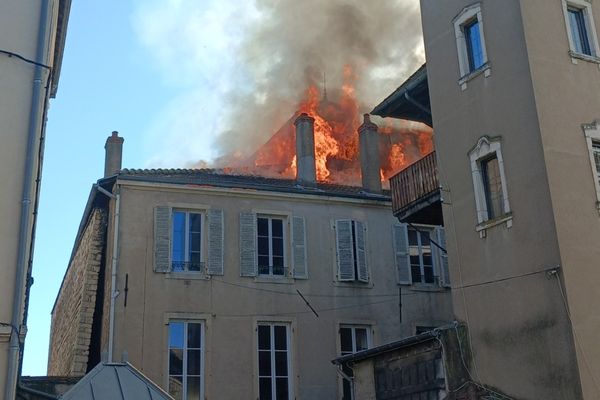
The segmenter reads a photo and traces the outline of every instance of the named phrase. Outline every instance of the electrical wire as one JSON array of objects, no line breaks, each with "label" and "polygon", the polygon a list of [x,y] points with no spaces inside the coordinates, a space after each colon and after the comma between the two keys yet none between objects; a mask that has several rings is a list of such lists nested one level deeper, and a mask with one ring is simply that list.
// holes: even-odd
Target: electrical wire
[{"label": "electrical wire", "polygon": [[506,281],[519,278],[527,277],[538,274],[544,273],[548,273],[556,269],[555,267],[540,270],[526,273],[517,275],[514,275],[502,278],[471,284],[459,286],[453,286],[452,289],[462,289],[474,287],[487,285]]},{"label": "electrical wire", "polygon": [[23,61],[27,63],[47,69],[50,72],[52,68],[49,66],[32,60],[20,55],[20,54],[5,50],[0,49],[0,53],[3,54],[7,55],[9,57],[14,57]]}]

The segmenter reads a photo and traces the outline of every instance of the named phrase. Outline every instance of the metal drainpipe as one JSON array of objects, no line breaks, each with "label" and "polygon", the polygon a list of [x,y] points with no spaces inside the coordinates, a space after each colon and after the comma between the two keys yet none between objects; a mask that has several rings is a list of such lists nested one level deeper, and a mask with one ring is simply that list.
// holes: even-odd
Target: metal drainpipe
[{"label": "metal drainpipe", "polygon": [[[11,324],[13,328],[10,341],[6,385],[4,399],[11,400],[15,398],[18,378],[20,351],[20,335],[22,320],[21,312],[24,306],[25,277],[27,264],[28,242],[30,235],[29,227],[31,223],[31,199],[32,195],[35,147],[38,128],[43,122],[40,117],[40,101],[42,93],[42,73],[44,68],[40,65],[35,65],[31,104],[29,118],[27,145],[25,163],[19,233],[16,270],[15,289],[12,312]],[[36,56],[35,61],[44,65],[44,59],[46,44],[46,35],[49,0],[42,0],[40,8],[40,19],[38,29]]]},{"label": "metal drainpipe", "polygon": [[[113,360],[114,330],[114,317],[116,298],[119,294],[118,290],[116,288],[118,257],[117,251],[118,251],[119,226],[120,208],[120,198],[119,189],[117,185],[117,192],[116,196],[110,192],[110,198],[115,199],[115,207],[113,241],[111,273],[111,293],[110,302],[109,325],[108,361],[110,364]],[[101,192],[108,195],[109,193],[101,187],[97,187]]]}]

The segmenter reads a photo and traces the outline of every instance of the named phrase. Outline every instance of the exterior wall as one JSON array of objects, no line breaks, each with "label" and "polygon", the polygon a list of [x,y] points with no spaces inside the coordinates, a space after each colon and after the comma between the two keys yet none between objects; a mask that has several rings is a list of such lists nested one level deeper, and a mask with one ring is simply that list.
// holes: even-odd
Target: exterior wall
[{"label": "exterior wall", "polygon": [[[24,172],[24,168],[30,112],[34,109],[42,110],[44,101],[43,90],[40,102],[32,106],[32,83],[34,75],[34,66],[16,58],[0,53],[0,126],[2,126],[2,144],[0,148],[0,185],[3,189],[0,198],[0,217],[3,222],[0,227],[0,323],[10,324],[12,319],[12,311],[15,294],[16,270]],[[7,0],[0,3],[0,49],[17,53],[28,59],[36,59],[37,40],[40,17],[40,2],[32,0]],[[10,334],[11,329],[5,326],[0,326],[0,392],[4,393],[7,376],[8,357]],[[56,29],[58,1],[49,1],[51,10],[46,17],[48,19],[46,63],[51,65],[53,50],[53,36]],[[38,128],[33,153],[37,156],[42,122],[41,111],[40,117],[36,122]],[[24,245],[29,250],[32,229],[30,225],[26,236],[28,240]],[[48,71],[43,71],[42,75],[45,82],[48,77]],[[30,220],[33,221],[33,192]],[[34,178],[30,183],[34,191]],[[32,170],[37,171],[37,162]]]},{"label": "exterior wall", "polygon": [[[437,153],[445,201],[444,214],[456,318],[468,324],[472,341],[475,379],[519,399],[580,399],[581,395],[572,334],[556,278],[547,276],[543,270],[562,265],[567,280],[568,274],[562,257],[564,236],[557,236],[558,220],[553,192],[554,178],[544,149],[546,138],[540,127],[535,87],[529,74],[536,67],[528,61],[529,37],[550,46],[552,30],[564,26],[564,20],[546,18],[549,7],[538,0],[536,8],[523,18],[545,26],[540,31],[524,33],[521,9],[523,3],[516,0],[481,2],[484,35],[491,71],[489,76],[481,74],[468,81],[466,91],[457,84],[460,77],[453,20],[471,0],[434,1],[421,0],[422,14],[429,84]],[[472,176],[467,154],[483,135],[501,137],[504,170],[513,219],[511,228],[504,224],[490,227],[482,239],[476,231],[477,218]],[[545,97],[559,97],[554,76],[555,81],[547,81]],[[549,69],[555,66],[552,56],[544,54],[544,64]],[[565,198],[573,194],[561,187]],[[571,216],[562,210],[564,219]]]},{"label": "exterior wall", "polygon": [[[152,380],[167,387],[167,338],[169,318],[205,320],[205,398],[247,398],[249,393],[257,394],[257,357],[255,328],[257,321],[288,322],[291,326],[293,371],[295,394],[297,399],[336,398],[342,388],[335,368],[330,362],[339,354],[339,324],[367,324],[373,327],[372,345],[386,343],[414,334],[415,325],[432,325],[449,321],[451,317],[450,296],[448,290],[418,291],[404,291],[401,324],[399,318],[394,252],[391,234],[394,221],[389,203],[381,202],[280,194],[247,190],[220,190],[190,186],[146,186],[120,181],[121,206],[120,211],[117,288],[120,294],[116,301],[114,359],[119,360],[123,352],[127,352],[128,360]],[[225,222],[225,241],[224,276],[199,277],[190,274],[160,273],[153,272],[153,223],[155,207],[168,204],[194,204],[223,209]],[[251,211],[302,215],[306,221],[306,230],[309,278],[305,280],[272,280],[240,276],[239,227],[240,211]],[[367,227],[367,249],[371,280],[369,284],[347,284],[336,282],[335,239],[333,221],[339,218],[353,218],[365,222]],[[320,314],[317,319],[296,293],[299,289]],[[127,304],[125,308],[124,287],[126,273],[128,278]],[[288,292],[286,295],[267,291]]]},{"label": "exterior wall", "polygon": [[[600,329],[600,299],[597,295],[600,279],[599,265],[600,251],[597,240],[600,236],[600,219],[588,149],[581,125],[600,119],[600,72],[598,63],[575,59],[576,65],[568,54],[569,46],[561,1],[520,1],[533,85],[533,93],[537,107],[546,168],[555,224],[566,295],[576,336],[576,349],[584,399],[600,398],[600,349],[596,342]],[[589,2],[595,22],[596,28],[600,27],[600,2]]]},{"label": "exterior wall", "polygon": [[98,279],[101,266],[103,245],[105,240],[106,224],[106,213],[100,209],[95,209],[82,237],[78,248],[63,280],[62,286],[52,313],[52,323],[48,375],[53,376],[84,376],[88,368],[88,360],[92,331],[92,327],[98,287]]},{"label": "exterior wall", "polygon": [[353,365],[354,383],[354,395],[356,399],[367,400],[376,400],[376,392],[373,359],[368,359]]}]

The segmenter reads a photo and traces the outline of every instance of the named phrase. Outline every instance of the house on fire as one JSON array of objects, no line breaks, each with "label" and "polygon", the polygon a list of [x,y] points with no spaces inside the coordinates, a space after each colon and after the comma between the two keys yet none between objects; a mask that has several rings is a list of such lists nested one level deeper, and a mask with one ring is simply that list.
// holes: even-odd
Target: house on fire
[{"label": "house on fire", "polygon": [[[53,308],[49,368],[50,375],[82,376],[100,362],[105,351],[109,362],[120,361],[125,352],[129,362],[177,399],[352,399],[348,375],[329,360],[407,336],[451,321],[450,293],[442,276],[442,255],[422,236],[415,266],[410,261],[407,225],[400,225],[392,215],[389,192],[381,190],[377,147],[377,126],[367,119],[359,129],[363,188],[316,182],[313,119],[304,113],[296,119],[297,179],[280,179],[225,174],[217,170],[145,170],[121,169],[122,138],[115,133],[107,139],[105,174],[92,188],[65,276]],[[429,226],[428,235],[444,235],[442,226]]]}]

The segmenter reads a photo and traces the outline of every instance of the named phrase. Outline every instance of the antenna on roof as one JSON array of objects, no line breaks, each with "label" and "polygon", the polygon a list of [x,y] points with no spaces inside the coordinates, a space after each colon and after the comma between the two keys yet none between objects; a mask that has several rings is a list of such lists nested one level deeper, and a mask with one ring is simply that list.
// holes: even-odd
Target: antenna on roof
[{"label": "antenna on roof", "polygon": [[327,97],[326,82],[326,73],[324,70],[323,75],[323,100],[326,101],[327,101]]}]

